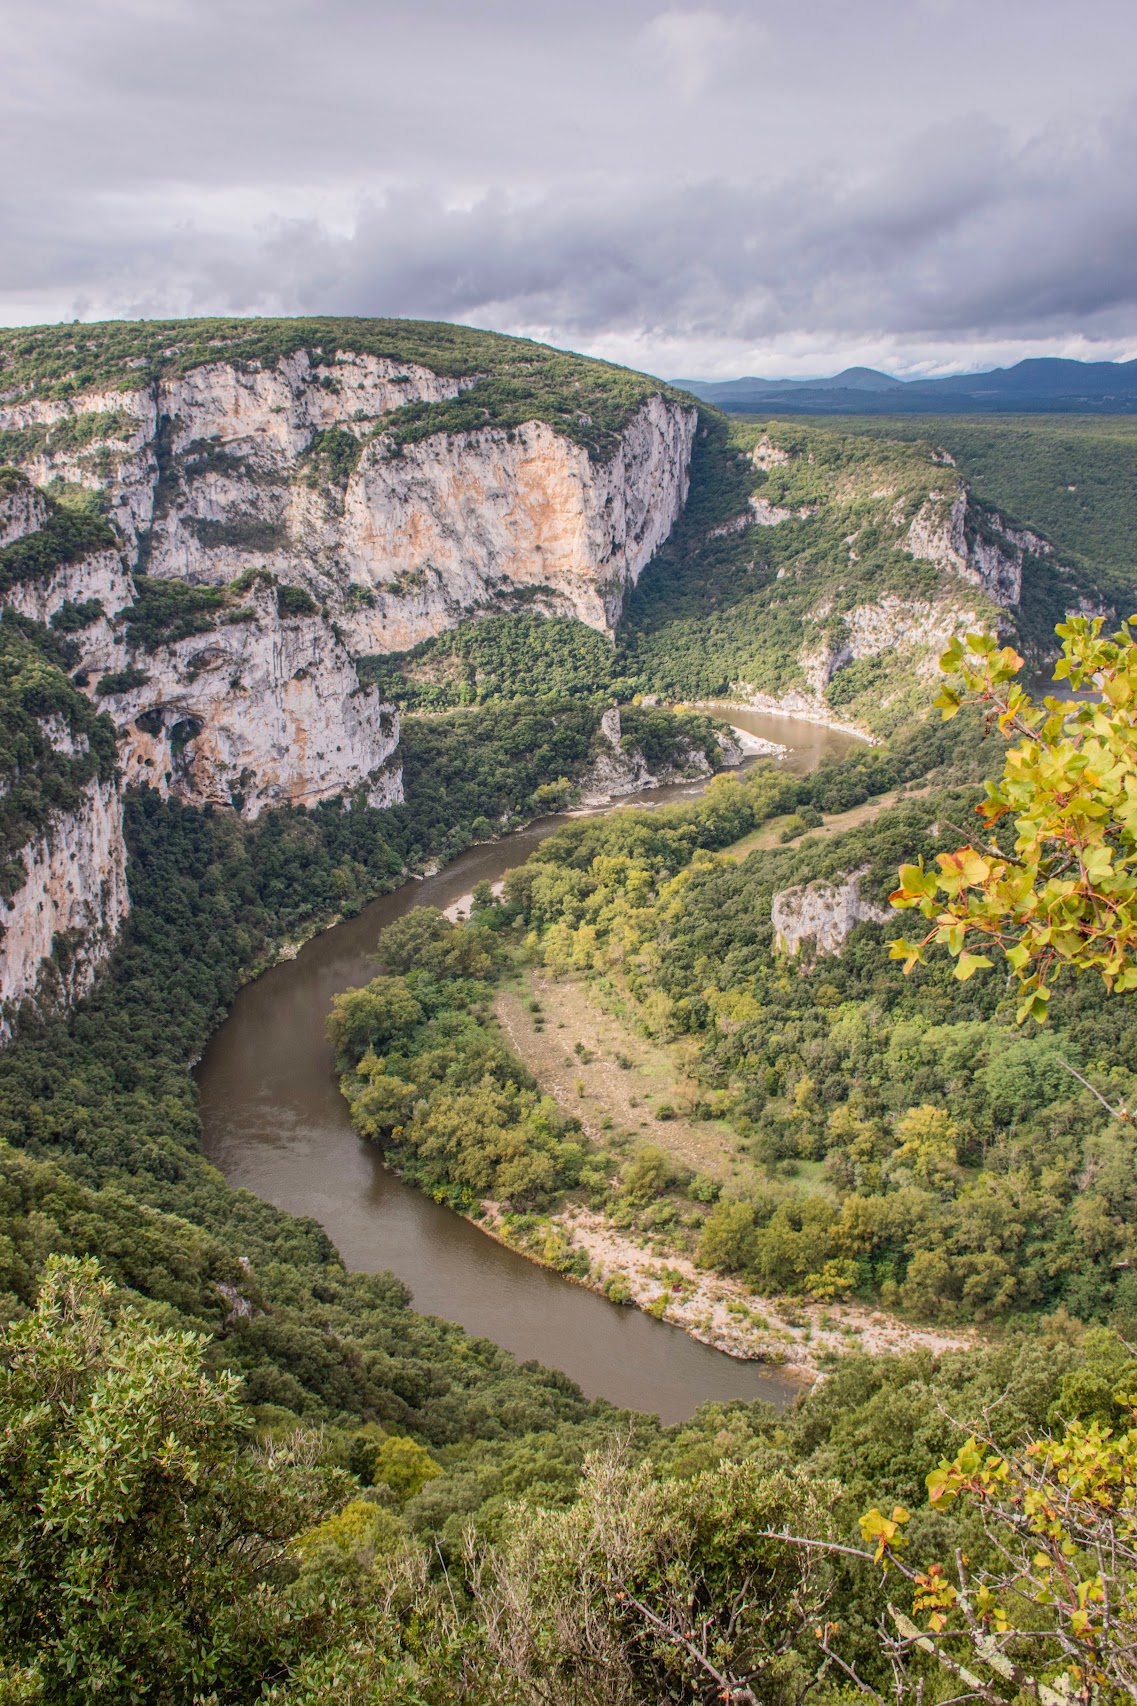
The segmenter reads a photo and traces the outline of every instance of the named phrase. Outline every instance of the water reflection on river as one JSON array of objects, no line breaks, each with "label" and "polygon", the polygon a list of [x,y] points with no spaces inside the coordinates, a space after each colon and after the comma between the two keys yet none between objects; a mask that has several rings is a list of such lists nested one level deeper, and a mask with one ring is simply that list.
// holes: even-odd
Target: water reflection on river
[{"label": "water reflection on river", "polygon": [[[449,906],[482,879],[493,881],[525,858],[563,820],[545,819],[501,842],[468,851],[436,877],[406,885],[305,946],[295,960],[278,965],[243,990],[205,1052],[198,1074],[206,1151],[229,1181],[292,1213],[313,1217],[328,1231],[350,1269],[393,1272],[411,1288],[417,1309],[445,1317],[514,1351],[566,1371],[590,1395],[680,1421],[707,1400],[762,1397],[780,1404],[797,1389],[786,1376],[726,1357],[642,1313],[617,1306],[526,1261],[407,1185],[383,1167],[378,1152],[354,1132],[336,1082],[323,1026],[333,995],[375,974],[368,959],[380,928],[415,905]],[[794,720],[722,711],[732,723],[795,748],[784,762],[795,770],[811,768],[826,751],[843,751],[850,739]],[[699,793],[697,785],[658,790],[632,803],[654,807]]]}]

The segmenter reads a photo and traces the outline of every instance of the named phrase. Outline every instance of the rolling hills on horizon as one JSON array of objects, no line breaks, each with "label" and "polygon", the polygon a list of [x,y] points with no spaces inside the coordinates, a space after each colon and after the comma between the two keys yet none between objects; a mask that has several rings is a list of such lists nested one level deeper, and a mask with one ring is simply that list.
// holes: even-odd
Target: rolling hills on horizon
[{"label": "rolling hills on horizon", "polygon": [[1040,412],[1082,413],[1137,413],[1137,362],[1086,362],[1057,358],[1030,358],[1007,368],[941,378],[904,380],[866,367],[851,367],[829,378],[802,380],[769,380],[751,376],[727,381],[675,379],[671,383],[731,413],[750,413],[776,407],[780,413],[809,414]]}]

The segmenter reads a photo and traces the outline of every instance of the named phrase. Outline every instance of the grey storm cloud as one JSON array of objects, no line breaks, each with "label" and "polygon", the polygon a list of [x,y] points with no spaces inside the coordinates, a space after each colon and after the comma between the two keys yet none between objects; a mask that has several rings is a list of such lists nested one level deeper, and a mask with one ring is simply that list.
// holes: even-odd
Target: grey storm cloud
[{"label": "grey storm cloud", "polygon": [[829,353],[901,366],[963,366],[1004,352],[1137,353],[1137,112],[1127,73],[1137,35],[1131,7],[1087,0],[1075,29],[1068,6],[1028,0],[801,0],[799,5],[522,4],[341,0],[59,0],[50,8],[14,0],[0,129],[9,163],[0,211],[0,316],[11,320],[200,312],[346,312],[450,317],[539,335],[671,371],[813,368]]}]

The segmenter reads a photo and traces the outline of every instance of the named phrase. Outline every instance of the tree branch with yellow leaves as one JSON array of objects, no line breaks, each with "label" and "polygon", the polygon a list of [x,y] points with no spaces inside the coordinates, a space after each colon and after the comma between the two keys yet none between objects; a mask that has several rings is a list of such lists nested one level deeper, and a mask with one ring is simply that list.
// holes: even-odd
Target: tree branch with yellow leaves
[{"label": "tree branch with yellow leaves", "polygon": [[[926,869],[923,860],[902,867],[892,906],[918,911],[929,923],[922,938],[895,940],[889,947],[908,973],[940,945],[956,959],[955,976],[962,981],[995,964],[990,954],[1000,952],[1021,990],[1017,1019],[1045,1022],[1052,988],[1063,969],[1100,975],[1109,991],[1137,989],[1137,616],[1108,638],[1102,636],[1103,618],[1076,617],[1056,628],[1063,645],[1053,679],[1093,693],[1093,698],[1066,702],[1049,695],[1037,704],[1016,679],[1024,659],[986,634],[954,639],[940,662],[947,679],[936,701],[946,721],[968,705],[980,705],[1010,745],[1000,780],[986,783],[986,797],[975,807],[986,834],[937,859],[938,871]],[[990,835],[1008,817],[1014,821],[1014,849],[1003,851]]]}]

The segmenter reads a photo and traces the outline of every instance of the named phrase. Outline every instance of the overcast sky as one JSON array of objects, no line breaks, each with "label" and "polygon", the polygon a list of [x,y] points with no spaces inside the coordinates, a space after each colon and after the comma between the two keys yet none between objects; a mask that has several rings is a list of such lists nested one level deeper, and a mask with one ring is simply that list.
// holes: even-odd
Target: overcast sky
[{"label": "overcast sky", "polygon": [[958,371],[1049,353],[1102,359],[1137,356],[1137,6],[1123,0],[762,0],[662,7],[650,0],[7,0],[4,10],[0,319],[7,323],[200,313],[352,313],[446,318],[535,336],[672,376],[812,376],[859,362],[902,373]]}]

